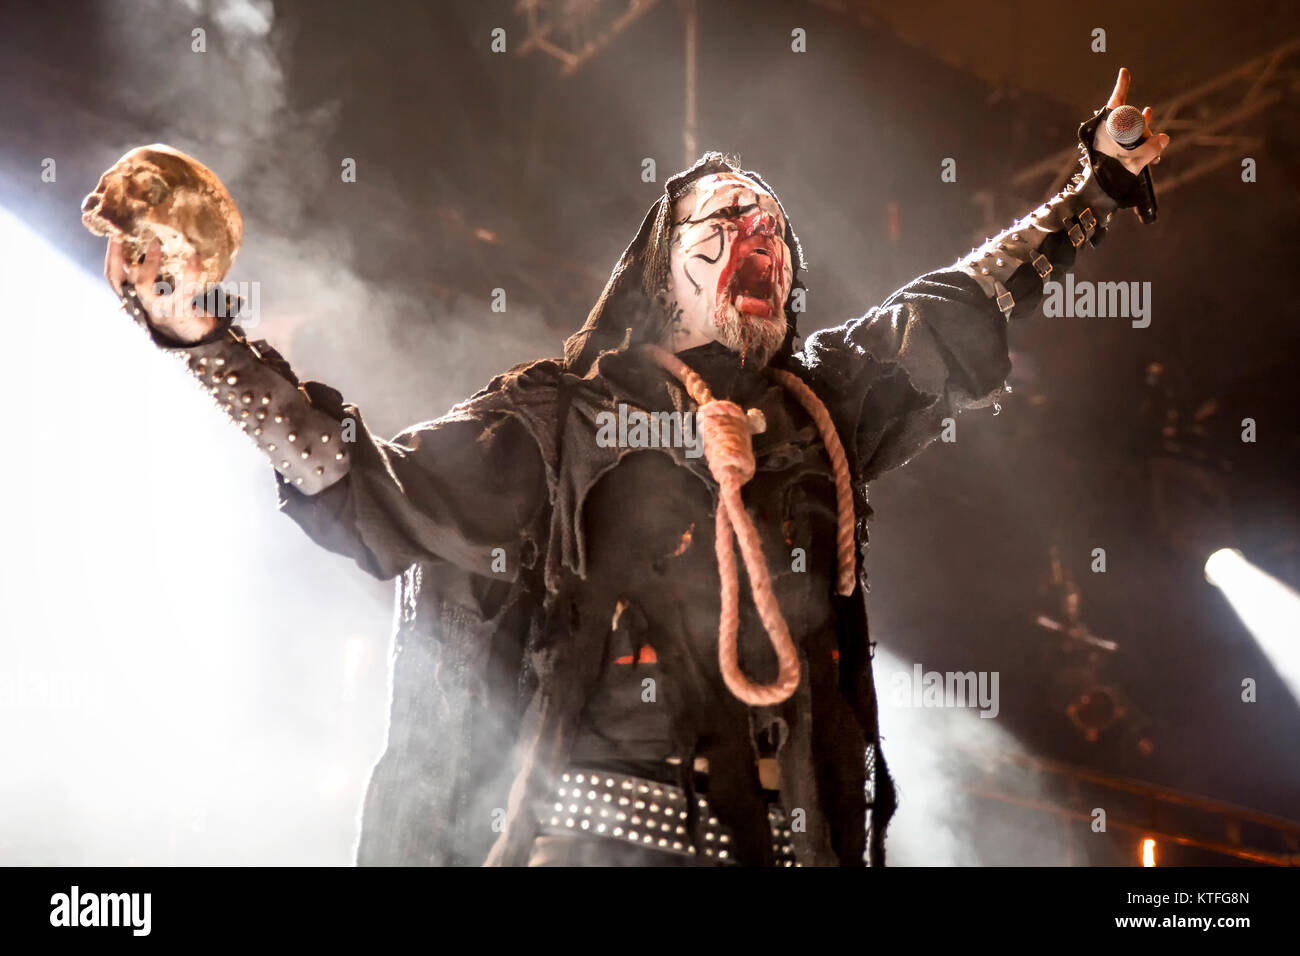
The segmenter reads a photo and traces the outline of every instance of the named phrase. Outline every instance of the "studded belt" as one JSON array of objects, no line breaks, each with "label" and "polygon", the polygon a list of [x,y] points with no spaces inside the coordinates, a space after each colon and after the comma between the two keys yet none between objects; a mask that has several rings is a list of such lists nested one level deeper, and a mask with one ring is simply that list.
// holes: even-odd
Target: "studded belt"
[{"label": "studded belt", "polygon": [[[695,841],[689,832],[687,795],[682,788],[653,780],[611,772],[574,769],[562,775],[549,799],[537,808],[542,835],[564,834],[602,837],[666,853],[724,864],[734,864],[733,832],[714,815],[704,794],[696,794],[698,823]],[[768,816],[775,866],[795,866],[789,827],[779,805],[769,805]]]}]

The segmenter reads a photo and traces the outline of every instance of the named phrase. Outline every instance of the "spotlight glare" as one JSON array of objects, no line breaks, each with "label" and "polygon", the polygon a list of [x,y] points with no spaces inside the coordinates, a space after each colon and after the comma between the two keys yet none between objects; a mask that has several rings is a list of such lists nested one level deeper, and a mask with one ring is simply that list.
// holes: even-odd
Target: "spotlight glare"
[{"label": "spotlight glare", "polygon": [[1295,699],[1300,703],[1300,595],[1290,588],[1253,564],[1237,549],[1222,548],[1209,555],[1204,568],[1207,580],[1219,589],[1266,656]]}]

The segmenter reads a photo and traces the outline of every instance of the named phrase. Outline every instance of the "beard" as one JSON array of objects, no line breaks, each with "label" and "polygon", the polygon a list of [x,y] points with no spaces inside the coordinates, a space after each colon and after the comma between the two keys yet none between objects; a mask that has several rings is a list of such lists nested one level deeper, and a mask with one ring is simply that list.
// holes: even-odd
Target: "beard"
[{"label": "beard", "polygon": [[760,367],[767,364],[783,344],[787,330],[784,312],[779,310],[769,317],[740,313],[733,303],[729,302],[714,315],[718,341],[741,356],[742,364],[755,363]]}]

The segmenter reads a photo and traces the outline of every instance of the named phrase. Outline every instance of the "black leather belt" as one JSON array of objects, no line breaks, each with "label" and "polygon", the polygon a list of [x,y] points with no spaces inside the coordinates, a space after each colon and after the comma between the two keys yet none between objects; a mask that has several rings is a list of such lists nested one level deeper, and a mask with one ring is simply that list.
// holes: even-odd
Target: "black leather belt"
[{"label": "black leather belt", "polygon": [[[603,838],[705,863],[734,865],[733,832],[714,815],[704,794],[696,794],[698,825],[694,841],[687,826],[689,813],[686,793],[682,788],[649,779],[598,770],[575,769],[563,774],[549,798],[537,808],[541,835],[577,835]],[[780,805],[770,804],[768,814],[775,866],[796,866],[790,828]]]}]

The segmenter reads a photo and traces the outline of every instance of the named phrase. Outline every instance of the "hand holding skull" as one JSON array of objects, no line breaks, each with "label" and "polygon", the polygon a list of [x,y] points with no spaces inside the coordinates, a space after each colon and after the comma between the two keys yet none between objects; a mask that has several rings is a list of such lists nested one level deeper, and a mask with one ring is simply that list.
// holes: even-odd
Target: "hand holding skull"
[{"label": "hand holding skull", "polygon": [[83,222],[94,234],[109,236],[104,275],[119,295],[132,290],[149,312],[151,324],[179,340],[192,343],[214,328],[218,319],[205,314],[198,302],[211,284],[224,278],[236,257],[242,237],[242,219],[231,197],[215,174],[192,157],[170,147],[158,144],[131,150],[101,177],[96,189],[82,202]]}]

